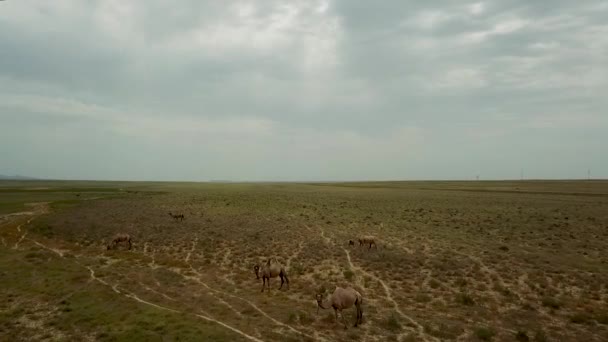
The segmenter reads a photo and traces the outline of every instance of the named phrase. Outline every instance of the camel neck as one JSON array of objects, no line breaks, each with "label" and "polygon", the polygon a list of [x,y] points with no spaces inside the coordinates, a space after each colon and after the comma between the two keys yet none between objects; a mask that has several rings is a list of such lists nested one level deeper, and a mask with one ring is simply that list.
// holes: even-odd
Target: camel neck
[{"label": "camel neck", "polygon": [[331,304],[329,299],[325,300],[323,300],[318,302],[319,306],[323,309],[328,309],[332,306],[329,304]]}]

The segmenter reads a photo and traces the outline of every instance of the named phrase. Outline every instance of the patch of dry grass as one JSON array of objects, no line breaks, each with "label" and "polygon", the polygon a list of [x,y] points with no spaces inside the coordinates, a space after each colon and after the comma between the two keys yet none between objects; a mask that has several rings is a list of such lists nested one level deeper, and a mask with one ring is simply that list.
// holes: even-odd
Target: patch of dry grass
[{"label": "patch of dry grass", "polygon": [[[23,226],[29,233],[15,250],[11,249],[24,235],[15,228],[28,218],[0,221],[4,261],[14,257],[34,271],[39,285],[66,289],[89,280],[89,266],[100,280],[96,286],[108,303],[120,303],[110,316],[120,321],[130,314],[124,305],[147,308],[139,323],[153,336],[179,332],[194,338],[202,336],[195,314],[211,317],[251,337],[266,340],[365,340],[370,336],[392,340],[453,340],[466,336],[481,340],[548,340],[572,340],[600,341],[608,338],[607,316],[603,304],[608,296],[607,256],[602,252],[608,240],[607,196],[584,186],[579,190],[571,184],[517,184],[517,192],[505,184],[385,183],[380,184],[290,185],[153,185],[165,194],[130,193],[122,198],[95,200],[64,208]],[[357,330],[343,331],[341,319],[337,323],[332,309],[316,315],[315,293],[332,292],[335,286],[354,286],[364,297],[364,324]],[[89,301],[91,308],[77,305],[58,305],[52,333],[77,338],[93,336],[99,339],[114,339],[117,333],[100,331],[109,321],[85,315],[90,322],[76,322],[75,329],[57,322],[102,305],[77,296],[78,300]],[[272,255],[288,267],[291,288],[279,290],[279,278],[271,279],[271,291],[261,293],[261,280],[256,280],[252,267]],[[134,239],[133,250],[104,251],[104,241],[117,232],[128,232]],[[347,241],[362,235],[375,235],[379,248],[349,246]],[[46,267],[49,258],[74,268],[66,274]],[[221,325],[205,321],[230,337],[248,339]],[[4,323],[0,336],[13,336],[15,329]],[[171,220],[168,211],[184,213],[184,222]],[[156,322],[160,313],[176,325],[162,326]],[[62,257],[33,243],[34,239],[61,252]],[[24,288],[12,299],[22,301],[32,289]],[[27,319],[38,321],[46,314],[32,310]],[[343,311],[351,326],[354,322],[354,308]],[[176,310],[177,314],[132,299],[136,297],[152,304]],[[12,322],[23,314],[11,312],[4,322]],[[62,296],[57,292],[49,291],[46,300]]]}]

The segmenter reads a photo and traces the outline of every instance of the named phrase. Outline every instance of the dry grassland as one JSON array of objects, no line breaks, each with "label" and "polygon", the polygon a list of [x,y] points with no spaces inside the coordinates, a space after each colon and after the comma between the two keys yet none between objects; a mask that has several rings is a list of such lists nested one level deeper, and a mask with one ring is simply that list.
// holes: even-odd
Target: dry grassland
[{"label": "dry grassland", "polygon": [[[607,341],[608,333],[608,182],[580,182],[415,182],[331,184],[121,184],[120,195],[110,190],[103,195],[56,200],[30,203],[28,209],[0,217],[0,340],[132,340],[375,341]],[[353,286],[364,296],[363,325],[354,329],[355,309],[343,311],[351,325],[347,331],[335,321],[332,309],[316,313],[315,293],[331,293],[336,286]],[[256,280],[252,266],[274,255],[288,268],[291,288],[278,291],[280,279],[272,279],[270,292],[261,293],[261,280]],[[105,251],[105,243],[117,232],[130,233],[134,249]],[[374,235],[379,248],[351,247],[347,242],[362,235]],[[175,221],[168,213],[184,213],[184,221]],[[27,201],[21,187],[10,190]],[[64,193],[82,193],[73,184]]]}]

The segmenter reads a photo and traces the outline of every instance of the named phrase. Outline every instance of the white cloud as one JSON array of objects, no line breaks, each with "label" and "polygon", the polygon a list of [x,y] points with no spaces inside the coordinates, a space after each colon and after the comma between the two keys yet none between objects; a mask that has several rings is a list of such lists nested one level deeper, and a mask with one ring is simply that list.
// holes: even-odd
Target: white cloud
[{"label": "white cloud", "polygon": [[522,29],[528,25],[528,21],[523,19],[515,18],[495,23],[491,29],[467,33],[463,37],[463,41],[466,43],[478,43],[482,42],[491,37],[497,35],[504,35],[508,34],[513,33]]},{"label": "white cloud", "polygon": [[469,13],[476,16],[481,14],[484,12],[485,8],[485,4],[482,2],[475,2],[477,3],[470,4],[468,7],[468,9]]},{"label": "white cloud", "polygon": [[426,29],[430,29],[435,27],[441,24],[446,21],[452,17],[449,12],[443,11],[436,10],[432,11],[424,11],[416,15],[415,20],[416,25],[421,28]]}]

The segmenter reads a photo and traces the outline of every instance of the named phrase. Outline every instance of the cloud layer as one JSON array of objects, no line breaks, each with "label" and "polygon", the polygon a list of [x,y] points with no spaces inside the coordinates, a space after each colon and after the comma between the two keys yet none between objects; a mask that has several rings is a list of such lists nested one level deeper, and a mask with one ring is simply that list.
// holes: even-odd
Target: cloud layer
[{"label": "cloud layer", "polygon": [[239,180],[471,179],[480,174],[482,178],[518,178],[522,167],[529,178],[584,178],[591,167],[595,177],[608,177],[608,133],[608,7],[604,1],[483,1],[479,2],[330,0],[312,1],[185,1],[178,4],[157,0],[84,2],[73,0],[41,1],[19,0],[0,3],[0,173],[17,173],[41,177],[82,179],[179,180],[235,179]]}]

